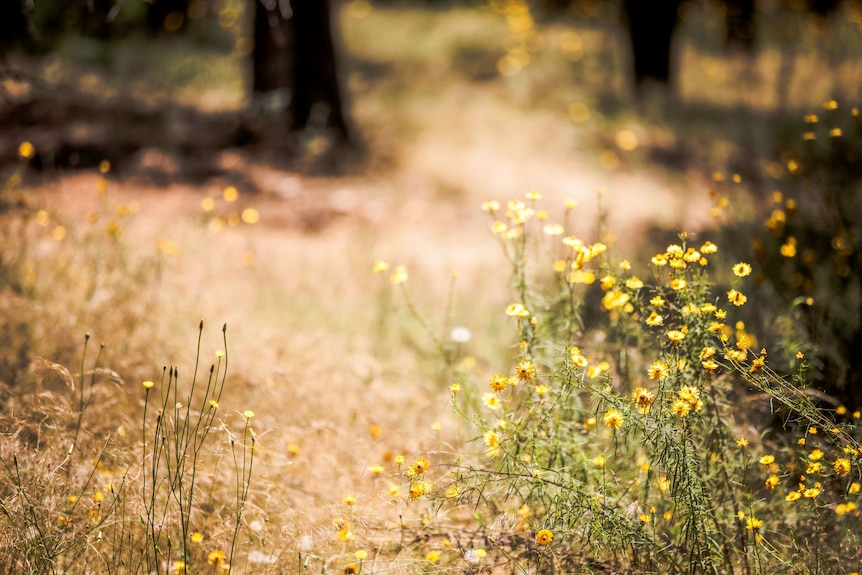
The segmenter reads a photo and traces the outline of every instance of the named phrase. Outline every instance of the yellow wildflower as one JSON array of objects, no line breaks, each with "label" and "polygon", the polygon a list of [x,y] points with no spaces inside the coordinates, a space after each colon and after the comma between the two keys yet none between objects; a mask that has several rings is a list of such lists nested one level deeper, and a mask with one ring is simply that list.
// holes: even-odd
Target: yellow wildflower
[{"label": "yellow wildflower", "polygon": [[[492,390],[496,392],[500,392],[504,390],[508,385],[508,377],[502,374],[496,374],[491,378],[490,382],[490,386]],[[459,388],[460,391],[460,385]]]},{"label": "yellow wildflower", "polygon": [[529,360],[523,360],[516,366],[515,371],[517,378],[521,381],[527,382],[531,380],[536,374],[536,370],[534,364]]},{"label": "yellow wildflower", "polygon": [[684,331],[680,330],[669,330],[666,335],[669,340],[673,343],[680,343],[685,339],[686,335]]},{"label": "yellow wildflower", "polygon": [[523,318],[531,316],[529,310],[523,305],[519,303],[516,303],[508,305],[505,311],[507,316],[514,317],[519,317]]},{"label": "yellow wildflower", "polygon": [[727,297],[729,302],[736,306],[741,306],[745,304],[748,298],[743,294],[735,289],[732,289],[727,292]]},{"label": "yellow wildflower", "polygon": [[671,412],[675,415],[679,417],[687,417],[689,414],[692,408],[690,403],[681,399],[677,399],[672,403],[671,408]]},{"label": "yellow wildflower", "polygon": [[679,278],[674,278],[669,284],[670,288],[676,291],[682,290],[686,288],[687,284],[686,280]]},{"label": "yellow wildflower", "polygon": [[536,537],[536,543],[543,546],[549,545],[553,539],[553,532],[547,529],[542,529],[537,532]]},{"label": "yellow wildflower", "polygon": [[667,377],[669,372],[667,364],[661,361],[656,361],[652,363],[648,369],[648,375],[650,379],[655,380],[662,380]]},{"label": "yellow wildflower", "polygon": [[809,488],[804,491],[802,495],[806,498],[811,498],[811,499],[815,498],[820,495],[821,491],[821,489],[815,487],[813,488]]},{"label": "yellow wildflower", "polygon": [[762,527],[763,523],[762,521],[754,517],[749,517],[746,522],[746,529],[748,530],[755,531]]},{"label": "yellow wildflower", "polygon": [[734,274],[739,277],[745,277],[747,276],[752,272],[750,264],[742,262],[739,262],[733,266],[732,270]]},{"label": "yellow wildflower", "polygon": [[646,319],[645,322],[647,325],[652,327],[661,326],[663,323],[664,318],[655,311],[653,310],[650,314]]},{"label": "yellow wildflower", "polygon": [[851,463],[848,459],[844,458],[838,458],[833,464],[833,469],[836,474],[840,476],[847,475],[850,471],[851,467]]},{"label": "yellow wildflower", "polygon": [[482,395],[482,401],[487,408],[494,410],[500,409],[502,405],[501,401],[497,395],[489,392]]},{"label": "yellow wildflower", "polygon": [[208,553],[207,558],[207,564],[212,565],[222,566],[225,561],[225,555],[223,551],[217,550],[213,550]]},{"label": "yellow wildflower", "polygon": [[411,467],[411,471],[417,475],[425,473],[429,468],[429,463],[427,459],[423,457],[418,457],[414,462]]},{"label": "yellow wildflower", "polygon": [[603,423],[612,429],[620,428],[623,424],[624,420],[622,413],[615,409],[609,409],[605,414],[603,418]]},{"label": "yellow wildflower", "polygon": [[396,285],[405,283],[408,278],[408,274],[406,268],[403,266],[397,266],[395,270],[390,277],[390,282]]},{"label": "yellow wildflower", "polygon": [[626,287],[633,290],[638,290],[644,287],[644,282],[635,276],[626,281]]},{"label": "yellow wildflower", "polygon": [[645,414],[649,412],[651,405],[654,400],[654,394],[649,390],[642,387],[637,387],[632,394],[632,400],[641,414]]}]

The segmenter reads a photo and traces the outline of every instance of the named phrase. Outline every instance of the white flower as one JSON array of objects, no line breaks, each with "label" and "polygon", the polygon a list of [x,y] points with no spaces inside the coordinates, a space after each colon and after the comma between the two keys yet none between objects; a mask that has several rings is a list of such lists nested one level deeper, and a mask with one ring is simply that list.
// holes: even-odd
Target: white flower
[{"label": "white flower", "polygon": [[455,326],[451,331],[450,336],[453,341],[460,343],[464,343],[468,342],[471,338],[471,333],[469,329],[465,327],[461,326]]}]

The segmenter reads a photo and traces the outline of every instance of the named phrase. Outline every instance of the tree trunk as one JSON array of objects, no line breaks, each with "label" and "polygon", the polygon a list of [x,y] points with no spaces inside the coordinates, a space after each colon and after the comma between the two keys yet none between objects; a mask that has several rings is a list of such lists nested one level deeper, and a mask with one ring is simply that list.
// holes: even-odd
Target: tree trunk
[{"label": "tree trunk", "polygon": [[29,39],[28,23],[24,10],[23,0],[2,0],[0,3],[0,65],[6,53],[19,45]]},{"label": "tree trunk", "polygon": [[292,0],[293,13],[291,19],[294,37],[293,69],[290,108],[294,130],[301,130],[308,126],[315,105],[322,105],[326,107],[325,127],[332,129],[338,137],[344,141],[349,141],[350,134],[341,96],[337,74],[330,12],[330,0]]},{"label": "tree trunk", "polygon": [[726,41],[729,48],[740,47],[745,53],[752,53],[756,38],[756,29],[754,17],[755,9],[755,4],[754,0],[725,0],[726,14]]},{"label": "tree trunk", "polygon": [[663,84],[670,84],[671,40],[678,21],[678,8],[681,0],[625,0],[624,4],[630,36],[633,57],[636,87],[640,90],[646,80],[650,79]]},{"label": "tree trunk", "polygon": [[252,90],[255,95],[291,87],[291,77],[293,73],[293,65],[289,56],[293,51],[293,30],[289,22],[291,10],[288,0],[253,0],[254,12],[254,50],[252,56]]}]

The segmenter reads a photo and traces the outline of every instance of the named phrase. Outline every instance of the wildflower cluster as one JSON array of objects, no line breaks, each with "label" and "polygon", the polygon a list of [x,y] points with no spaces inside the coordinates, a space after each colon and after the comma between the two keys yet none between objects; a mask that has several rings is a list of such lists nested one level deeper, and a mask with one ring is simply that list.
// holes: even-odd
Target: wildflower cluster
[{"label": "wildflower cluster", "polygon": [[[792,549],[812,549],[801,532],[824,533],[816,528],[799,529],[808,519],[822,521],[827,509],[844,520],[829,533],[840,549],[852,548],[859,516],[854,496],[859,490],[860,454],[854,425],[835,426],[796,383],[777,374],[741,315],[753,288],[754,265],[742,260],[727,264],[718,259],[719,246],[710,241],[695,242],[686,234],[650,258],[638,275],[630,261],[614,262],[604,241],[586,242],[570,234],[569,218],[576,205],[568,201],[561,224],[540,207],[541,194],[533,191],[523,201],[487,202],[481,207],[491,215],[491,227],[514,271],[514,301],[499,312],[509,318],[518,341],[510,366],[477,379],[456,371],[450,391],[453,407],[475,427],[483,461],[472,464],[462,460],[456,468],[448,502],[488,503],[487,534],[505,557],[575,569],[582,557],[630,552],[634,562],[669,572],[733,571],[753,562],[758,573],[792,564]],[[739,435],[751,411],[737,407],[753,401],[745,396],[753,388],[788,411],[822,446],[803,455],[781,449],[782,461],[767,452],[750,466],[751,450],[769,448]],[[595,302],[602,314],[596,325],[583,325],[584,302]],[[586,545],[584,554],[572,555],[551,544],[561,540]],[[712,280],[711,269],[724,270],[730,284],[718,291]],[[800,500],[811,502],[803,509],[780,508]],[[504,533],[497,526],[507,517],[513,518]]]}]

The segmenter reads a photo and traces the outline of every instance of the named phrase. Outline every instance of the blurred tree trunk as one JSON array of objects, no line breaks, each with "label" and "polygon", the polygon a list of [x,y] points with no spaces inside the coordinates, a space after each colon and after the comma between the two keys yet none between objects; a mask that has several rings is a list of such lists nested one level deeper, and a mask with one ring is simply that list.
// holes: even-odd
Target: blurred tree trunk
[{"label": "blurred tree trunk", "polygon": [[333,130],[344,143],[351,139],[339,86],[333,41],[330,0],[291,0],[293,12],[290,20],[293,26],[294,41],[292,85],[292,93],[289,107],[295,130],[302,130],[309,125],[315,105],[325,106],[325,126]]},{"label": "blurred tree trunk", "polygon": [[10,51],[20,44],[29,39],[28,23],[24,10],[23,0],[0,0],[0,67],[4,64],[6,53]]},{"label": "blurred tree trunk", "polygon": [[756,39],[756,29],[754,16],[755,10],[755,4],[754,0],[725,0],[726,14],[726,41],[729,48],[738,47],[746,53],[752,53]]},{"label": "blurred tree trunk", "polygon": [[151,0],[147,5],[146,18],[149,31],[154,34],[166,31],[176,31],[185,27],[187,23],[187,18],[190,0]]},{"label": "blurred tree trunk", "polygon": [[254,0],[254,51],[252,55],[252,90],[256,95],[291,87],[290,77],[293,73],[291,60],[288,55],[293,51],[293,31],[289,21],[291,14],[290,3],[286,0]]},{"label": "blurred tree trunk", "polygon": [[624,5],[631,42],[634,67],[636,88],[641,92],[646,81],[650,80],[666,85],[670,83],[671,52],[671,42],[678,20],[678,10],[681,0],[625,0]]}]

